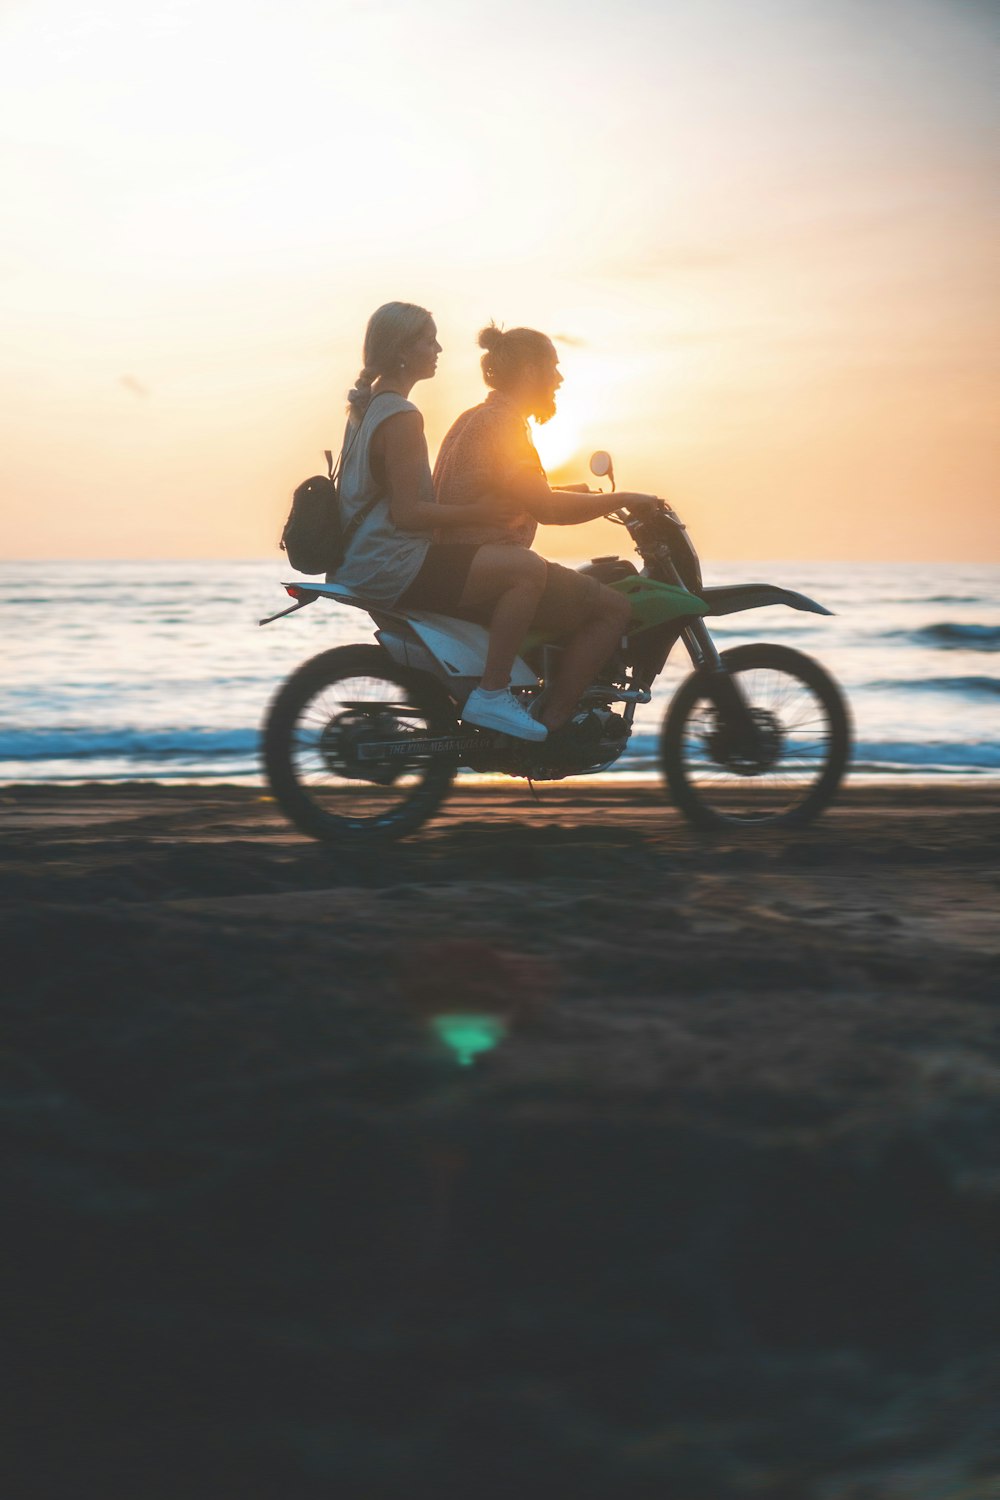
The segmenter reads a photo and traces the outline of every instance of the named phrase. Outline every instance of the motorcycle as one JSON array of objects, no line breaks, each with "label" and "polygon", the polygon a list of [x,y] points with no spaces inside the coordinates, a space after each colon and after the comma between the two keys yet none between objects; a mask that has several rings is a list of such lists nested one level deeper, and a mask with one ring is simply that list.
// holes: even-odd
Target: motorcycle
[{"label": "motorcycle", "polygon": [[[641,565],[617,556],[598,557],[579,569],[627,596],[633,615],[618,650],[581,697],[576,717],[588,717],[589,732],[578,747],[553,749],[460,722],[462,706],[483,672],[488,634],[474,619],[370,603],[333,583],[285,583],[293,605],[258,622],[264,626],[324,597],[370,614],[377,644],[356,644],[329,649],[303,663],[277,691],[268,709],[263,732],[263,761],[276,802],[299,831],[328,843],[355,846],[409,835],[435,814],[460,768],[541,782],[604,771],[619,761],[629,743],[637,706],[650,702],[652,685],[679,641],[694,666],[672,697],[659,735],[659,766],[674,802],[696,828],[713,831],[808,823],[832,802],[847,767],[851,734],[847,704],[832,676],[814,659],[784,645],[759,643],[718,651],[705,620],[774,604],[825,616],[833,612],[802,594],[764,583],[705,588],[698,556],[685,526],[669,503],[658,499],[654,507],[632,511],[625,504],[608,517],[627,530]],[[561,650],[557,636],[529,635],[512,671],[511,690],[527,708],[552,680]],[[611,456],[601,451],[591,458],[591,472],[615,486]],[[562,488],[595,494],[587,483]]]}]

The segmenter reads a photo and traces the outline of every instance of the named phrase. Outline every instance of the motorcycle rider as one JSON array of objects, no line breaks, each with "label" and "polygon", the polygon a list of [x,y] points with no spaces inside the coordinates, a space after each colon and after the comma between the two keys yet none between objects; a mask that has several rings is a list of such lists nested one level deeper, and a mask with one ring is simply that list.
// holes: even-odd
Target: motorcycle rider
[{"label": "motorcycle rider", "polygon": [[[518,327],[505,332],[492,323],[479,333],[482,374],[490,391],[483,403],[461,414],[444,437],[432,475],[438,504],[446,510],[466,511],[470,505],[506,501],[506,509],[480,521],[449,521],[448,536],[453,543],[469,542],[536,557],[531,549],[538,523],[561,525],[580,524],[604,516],[624,505],[636,510],[653,505],[653,497],[624,492],[613,496],[561,492],[551,489],[527,426],[529,416],[544,423],[556,413],[556,394],[563,381],[553,340],[536,330]],[[538,716],[552,734],[568,724],[581,694],[614,651],[628,626],[631,608],[624,596],[593,578],[539,558],[545,570],[545,587],[531,625],[565,636],[555,682],[539,704]]]},{"label": "motorcycle rider", "polygon": [[[489,644],[480,686],[471,693],[462,714],[464,721],[538,743],[547,737],[546,725],[529,715],[508,690],[512,665],[544,592],[547,577],[544,561],[532,552],[484,540],[449,543],[459,528],[503,527],[517,503],[502,495],[482,496],[446,510],[435,501],[422,417],[408,397],[415,382],[433,377],[441,348],[432,314],[412,304],[393,302],[378,308],[367,324],[361,373],[349,395],[349,419],[341,456],[339,495],[344,526],[365,507],[369,507],[352,537],[345,558],[336,571],[335,582],[374,602],[449,612],[456,609],[482,611],[489,624]],[[431,540],[443,530],[450,541]]]}]

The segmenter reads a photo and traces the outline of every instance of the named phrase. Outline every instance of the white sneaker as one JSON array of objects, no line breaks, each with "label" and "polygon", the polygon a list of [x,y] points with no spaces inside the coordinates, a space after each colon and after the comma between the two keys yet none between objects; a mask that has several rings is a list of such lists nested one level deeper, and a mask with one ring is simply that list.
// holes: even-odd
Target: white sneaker
[{"label": "white sneaker", "polygon": [[531,717],[507,689],[488,692],[480,688],[473,691],[467,700],[461,716],[465,722],[481,727],[499,731],[519,739],[540,742],[546,738],[547,730],[545,726]]}]

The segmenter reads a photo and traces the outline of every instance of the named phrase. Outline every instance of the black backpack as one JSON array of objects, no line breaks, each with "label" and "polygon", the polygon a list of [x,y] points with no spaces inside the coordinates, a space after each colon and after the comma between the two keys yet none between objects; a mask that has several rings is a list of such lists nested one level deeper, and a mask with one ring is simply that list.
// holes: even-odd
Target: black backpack
[{"label": "black backpack", "polygon": [[[376,495],[357,511],[346,527],[342,526],[339,497],[339,475],[344,455],[343,449],[335,466],[331,450],[324,450],[328,474],[312,476],[297,487],[293,494],[292,504],[279,544],[294,569],[305,574],[330,573],[340,566],[352,537],[382,496]],[[348,442],[348,452],[357,437],[360,427],[356,427]]]},{"label": "black backpack", "polygon": [[305,574],[332,573],[340,566],[352,536],[382,496],[376,495],[357,511],[346,527],[342,527],[337,479],[331,452],[325,451],[329,474],[314,476],[299,485],[293,493],[292,505],[279,544],[294,569]]},{"label": "black backpack", "polygon": [[335,569],[342,560],[346,547],[341,527],[337,482],[331,451],[326,451],[328,475],[316,475],[306,480],[295,489],[290,510],[279,544],[294,569],[305,574],[326,573]]}]

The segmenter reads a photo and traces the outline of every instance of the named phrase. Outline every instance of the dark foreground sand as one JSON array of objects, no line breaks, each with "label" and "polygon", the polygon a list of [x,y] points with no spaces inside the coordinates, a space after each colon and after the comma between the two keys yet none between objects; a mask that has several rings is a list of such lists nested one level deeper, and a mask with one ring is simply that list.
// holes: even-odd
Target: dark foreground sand
[{"label": "dark foreground sand", "polygon": [[[1,790],[0,925],[6,998],[2,1082],[8,1216],[4,1364],[12,1376],[9,1498],[126,1495],[136,1500],[554,1496],[671,1500],[983,1500],[1000,1495],[1000,1101],[998,795],[986,789],[849,790],[826,818],[801,834],[708,842],[691,833],[654,790],[543,788],[541,808],[515,786],[455,796],[425,833],[386,854],[348,861],[294,834],[257,790],[137,787]],[[431,1023],[454,1009],[487,1017],[500,1044],[463,1067]]]}]

